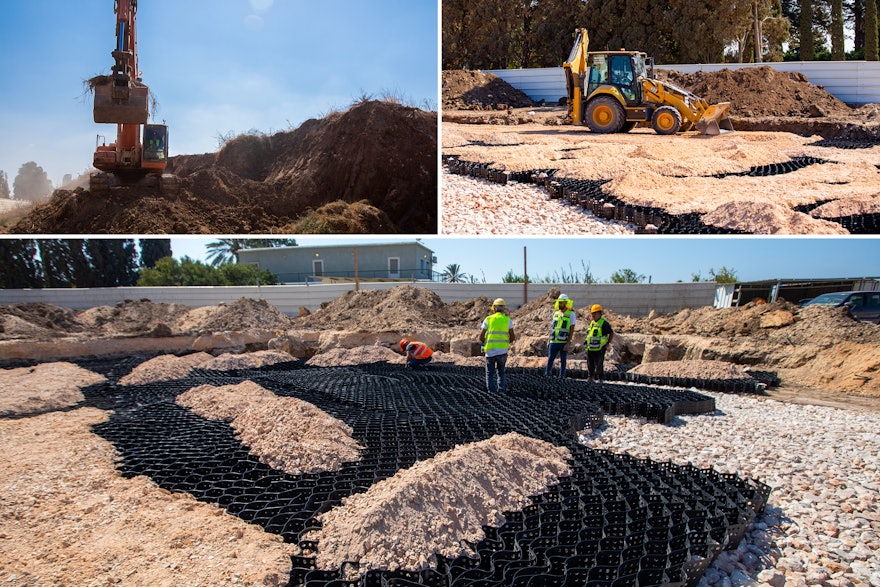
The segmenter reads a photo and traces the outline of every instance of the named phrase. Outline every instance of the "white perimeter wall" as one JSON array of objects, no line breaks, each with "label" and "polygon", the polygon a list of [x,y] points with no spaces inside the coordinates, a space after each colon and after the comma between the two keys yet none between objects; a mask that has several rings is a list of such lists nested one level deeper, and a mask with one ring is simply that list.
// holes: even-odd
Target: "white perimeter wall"
[{"label": "white perimeter wall", "polygon": [[[811,83],[824,86],[825,90],[844,102],[850,104],[880,103],[880,62],[854,61],[836,61],[798,62],[776,62],[759,64],[747,63],[657,65],[663,69],[672,69],[686,73],[701,71],[712,72],[727,68],[732,70],[768,66],[783,72],[798,72],[807,76]],[[490,70],[486,71],[497,75],[535,100],[544,100],[549,104],[554,104],[567,94],[563,68],[549,68]]]},{"label": "white perimeter wall", "polygon": [[[78,289],[0,290],[0,305],[24,302],[41,302],[78,310],[99,306],[112,306],[123,301],[147,299],[157,303],[174,303],[196,307],[232,302],[243,297],[265,300],[288,315],[296,315],[302,306],[314,312],[324,302],[332,301],[346,292],[355,290],[355,284],[298,285],[234,287],[134,287]],[[712,306],[716,299],[716,283],[636,284],[529,284],[527,293],[522,284],[460,284],[416,282],[415,286],[435,291],[445,303],[470,300],[480,296],[490,298],[503,297],[510,308],[519,308],[527,295],[529,301],[541,297],[554,286],[571,297],[578,308],[598,303],[619,314],[637,316],[647,315],[651,310],[661,313],[670,313],[685,308]],[[360,290],[375,289],[388,290],[401,283],[361,283]]]}]

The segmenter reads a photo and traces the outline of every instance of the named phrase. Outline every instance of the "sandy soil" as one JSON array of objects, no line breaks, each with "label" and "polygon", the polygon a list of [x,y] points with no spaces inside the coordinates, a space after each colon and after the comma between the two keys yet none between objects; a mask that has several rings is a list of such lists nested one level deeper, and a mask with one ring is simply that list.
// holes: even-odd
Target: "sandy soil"
[{"label": "sandy soil", "polygon": [[101,586],[105,585],[156,586],[188,585],[209,587],[235,584],[279,587],[287,583],[291,565],[292,547],[279,538],[224,512],[221,508],[196,501],[193,496],[161,490],[145,477],[123,479],[115,469],[116,456],[112,445],[92,433],[89,427],[106,420],[106,413],[88,408],[24,418],[0,421],[0,489],[4,497],[0,505],[0,580],[11,586],[54,585]]},{"label": "sandy soil", "polygon": [[105,377],[65,362],[39,364],[33,367],[10,369],[0,369],[0,416],[27,414],[36,414],[41,412],[55,410],[76,404],[84,399],[80,388],[106,381]]},{"label": "sandy soil", "polygon": [[483,525],[499,526],[504,522],[503,511],[520,511],[529,502],[528,496],[542,493],[562,477],[570,474],[569,450],[513,433],[474,443],[460,446],[414,465],[370,487],[367,492],[344,499],[342,505],[319,516],[324,527],[308,538],[319,541],[318,566],[327,569],[338,569],[344,561],[358,563],[361,573],[373,568],[419,570],[436,566],[432,552],[453,558],[461,554],[473,554],[462,544],[462,540],[476,543],[484,537]]}]

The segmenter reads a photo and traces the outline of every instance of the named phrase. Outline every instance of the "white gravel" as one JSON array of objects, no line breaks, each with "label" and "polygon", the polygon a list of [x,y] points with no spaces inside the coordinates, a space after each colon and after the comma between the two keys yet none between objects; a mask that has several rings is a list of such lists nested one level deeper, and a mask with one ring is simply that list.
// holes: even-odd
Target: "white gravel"
[{"label": "white gravel", "polygon": [[442,177],[441,232],[445,234],[488,235],[569,235],[592,234],[634,234],[637,227],[631,224],[620,223],[598,218],[590,212],[558,199],[552,200],[546,191],[534,185],[510,182],[505,186],[485,180],[453,174],[445,170]]},{"label": "white gravel", "polygon": [[702,577],[700,586],[733,587],[758,584],[785,587],[820,585],[827,587],[862,586],[880,587],[880,413],[862,413],[834,408],[789,404],[761,398],[707,393],[717,399],[714,414],[678,417],[668,426],[622,417],[606,417],[607,426],[582,439],[587,446],[628,453],[634,456],[697,466],[761,480],[773,488],[764,514],[752,525],[737,549],[721,553]]}]

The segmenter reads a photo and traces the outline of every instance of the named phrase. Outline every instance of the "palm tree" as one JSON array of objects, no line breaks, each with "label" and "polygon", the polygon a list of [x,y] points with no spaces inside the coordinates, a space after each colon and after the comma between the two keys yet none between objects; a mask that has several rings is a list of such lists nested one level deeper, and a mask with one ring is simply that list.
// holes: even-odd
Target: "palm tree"
[{"label": "palm tree", "polygon": [[249,239],[220,239],[206,245],[207,253],[207,258],[212,266],[216,267],[231,262],[237,262],[237,255],[240,250],[244,249],[277,247],[290,246],[298,246],[295,239]]},{"label": "palm tree", "polygon": [[451,283],[462,283],[467,279],[467,275],[461,270],[461,265],[454,263],[447,265],[441,275],[443,281]]}]

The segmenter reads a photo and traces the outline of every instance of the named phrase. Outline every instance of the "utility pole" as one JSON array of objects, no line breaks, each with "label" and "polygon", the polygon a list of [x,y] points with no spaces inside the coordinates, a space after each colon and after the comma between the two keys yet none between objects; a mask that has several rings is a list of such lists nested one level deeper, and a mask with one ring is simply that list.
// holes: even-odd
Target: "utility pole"
[{"label": "utility pole", "polygon": [[523,294],[523,306],[528,302],[528,295],[527,291],[528,285],[527,260],[527,248],[525,245],[523,248],[524,281],[523,284],[524,289]]}]

